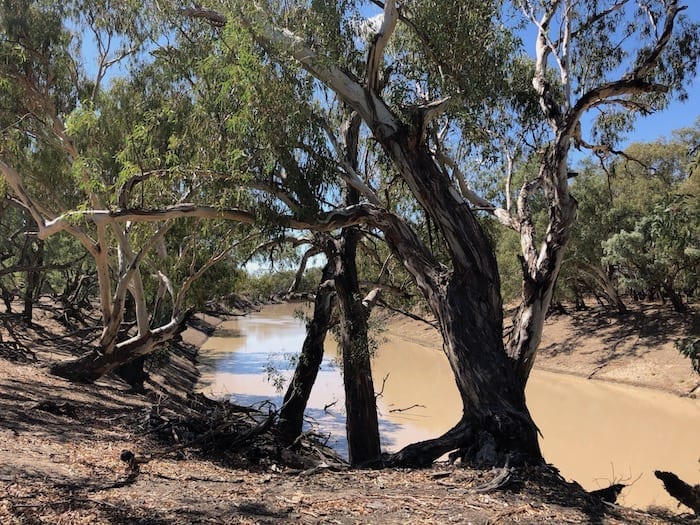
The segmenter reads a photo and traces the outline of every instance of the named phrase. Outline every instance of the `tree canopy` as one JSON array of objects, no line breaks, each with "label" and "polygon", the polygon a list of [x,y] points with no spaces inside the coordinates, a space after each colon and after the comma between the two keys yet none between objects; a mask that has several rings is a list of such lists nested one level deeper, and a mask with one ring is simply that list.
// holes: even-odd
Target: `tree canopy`
[{"label": "tree canopy", "polygon": [[[661,145],[631,147],[616,161],[618,139],[632,127],[636,116],[663,109],[672,96],[683,98],[696,72],[700,30],[678,1],[538,1],[276,2],[217,2],[183,8],[179,3],[83,0],[62,3],[7,0],[1,4],[0,121],[3,137],[0,172],[12,222],[33,221],[31,234],[41,241],[62,233],[92,257],[101,314],[101,334],[89,354],[55,372],[90,381],[119,365],[149,353],[177,334],[191,304],[235,282],[236,270],[258,252],[284,245],[324,253],[332,266],[348,366],[365,386],[361,410],[371,420],[373,399],[366,344],[367,310],[361,299],[364,281],[401,299],[419,295],[440,330],[464,408],[456,425],[444,435],[409,447],[388,460],[393,465],[425,465],[446,452],[483,465],[542,462],[536,428],[525,403],[524,389],[535,361],[545,319],[570,245],[574,248],[576,291],[582,274],[593,275],[620,309],[618,291],[661,288],[676,306],[676,289],[695,294],[696,200],[672,197],[683,184],[692,190],[686,160]],[[517,263],[502,266],[519,274],[507,284],[519,301],[512,325],[504,327],[502,282],[496,251],[502,259],[516,251]],[[572,147],[586,150],[616,174],[605,183],[591,163],[577,179],[568,158]],[[574,229],[577,210],[589,220],[604,203],[620,199],[600,217]],[[136,323],[125,331],[124,319],[132,314]],[[640,188],[660,199],[649,203]],[[633,233],[619,233],[622,219]],[[24,244],[25,257],[39,251]],[[647,250],[641,259],[631,249]]]}]

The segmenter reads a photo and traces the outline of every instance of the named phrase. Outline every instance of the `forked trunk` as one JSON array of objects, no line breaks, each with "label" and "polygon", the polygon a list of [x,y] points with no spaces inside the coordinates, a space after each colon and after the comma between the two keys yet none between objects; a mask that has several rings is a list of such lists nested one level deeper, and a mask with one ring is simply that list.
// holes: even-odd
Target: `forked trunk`
[{"label": "forked trunk", "polygon": [[520,388],[524,390],[535,361],[536,354],[541,340],[544,323],[563,261],[565,251],[570,239],[578,202],[569,193],[567,180],[568,174],[567,160],[569,139],[565,136],[557,135],[557,140],[544,153],[538,179],[548,203],[549,222],[543,240],[536,246],[536,236],[528,202],[531,190],[526,183],[521,192],[518,205],[520,220],[521,245],[523,254],[521,260],[523,279],[521,303],[513,322],[513,327],[508,343],[508,354],[515,363],[515,371]]},{"label": "forked trunk", "polygon": [[397,231],[384,227],[385,236],[393,251],[401,257],[427,301],[441,328],[445,351],[453,371],[463,404],[463,414],[455,427],[439,438],[411,445],[389,458],[389,465],[427,466],[444,453],[457,450],[456,455],[471,463],[480,465],[537,464],[543,462],[537,438],[537,429],[526,407],[524,389],[517,377],[513,363],[506,353],[502,339],[503,317],[498,270],[495,256],[488,238],[467,203],[455,193],[446,174],[438,168],[427,150],[420,145],[420,139],[409,134],[401,140],[389,139],[387,147],[412,191],[440,228],[452,262],[452,269],[448,270],[438,263],[420,241],[405,230]]}]

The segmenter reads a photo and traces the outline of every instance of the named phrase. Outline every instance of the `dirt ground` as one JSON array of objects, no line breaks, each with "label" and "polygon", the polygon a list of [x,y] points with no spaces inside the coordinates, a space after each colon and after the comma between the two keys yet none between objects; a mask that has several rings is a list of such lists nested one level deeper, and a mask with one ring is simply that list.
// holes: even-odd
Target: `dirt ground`
[{"label": "dirt ground", "polygon": [[[517,523],[697,523],[691,517],[660,510],[648,513],[600,503],[574,484],[567,484],[552,471],[544,469],[513,473],[505,487],[492,491],[488,485],[503,472],[472,470],[441,464],[426,470],[391,469],[353,472],[324,462],[316,469],[291,469],[270,460],[242,467],[186,448],[159,455],[163,447],[147,424],[171,396],[188,392],[196,380],[196,369],[186,347],[172,355],[167,365],[151,378],[145,394],[130,393],[128,386],[111,377],[92,385],[75,385],[46,373],[47,363],[69,358],[83,332],[70,333],[53,319],[50,310],[41,310],[31,328],[14,316],[0,315],[0,524],[98,524],[119,523],[152,524],[230,523],[472,523],[476,524]],[[553,316],[547,323],[539,363],[542,368],[599,379],[640,384],[691,396],[698,394],[698,378],[673,346],[673,338],[697,331],[697,316],[679,317],[654,305],[643,305],[623,319],[594,311]],[[434,346],[436,334],[414,322],[394,321],[391,330]],[[123,449],[154,457],[135,474],[119,459]],[[197,345],[206,340],[207,332],[190,329],[185,335],[185,342]]]}]

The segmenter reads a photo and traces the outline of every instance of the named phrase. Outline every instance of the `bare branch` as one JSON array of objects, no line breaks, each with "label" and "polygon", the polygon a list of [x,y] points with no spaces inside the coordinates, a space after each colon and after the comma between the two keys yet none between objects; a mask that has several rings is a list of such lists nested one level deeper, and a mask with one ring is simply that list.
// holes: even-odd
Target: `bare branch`
[{"label": "bare branch", "polygon": [[644,110],[649,111],[648,107],[640,103],[618,98],[612,99],[623,95],[635,95],[645,93],[666,93],[670,90],[668,86],[652,82],[646,78],[657,65],[661,54],[670,42],[677,15],[686,7],[679,7],[677,1],[673,0],[667,7],[663,31],[650,53],[630,72],[615,81],[606,83],[591,90],[582,96],[572,109],[567,118],[566,131],[570,133],[574,128],[584,112],[588,109],[604,103],[613,103],[624,106],[630,109]]},{"label": "bare branch", "polygon": [[248,224],[253,224],[255,220],[254,214],[246,211],[235,209],[218,209],[211,206],[201,206],[188,203],[184,203],[160,209],[142,210],[138,209],[94,210],[83,210],[69,211],[50,221],[46,222],[44,227],[40,228],[39,237],[44,239],[53,234],[66,229],[70,227],[72,221],[90,219],[97,224],[117,223],[130,221],[137,222],[156,222],[186,217],[231,220]]},{"label": "bare branch", "polygon": [[303,255],[298,267],[295,277],[292,283],[289,288],[287,293],[290,294],[298,290],[301,283],[302,278],[307,266],[309,258],[322,252],[318,247],[312,247],[306,251]]},{"label": "bare branch", "polygon": [[377,303],[380,300],[381,288],[375,287],[366,295],[362,301],[362,304],[366,311],[370,312]]},{"label": "bare branch", "polygon": [[372,92],[377,94],[380,90],[380,77],[379,73],[384,57],[384,51],[395,29],[399,15],[395,0],[387,0],[384,5],[384,12],[382,24],[378,31],[373,38],[372,44],[368,56],[366,76],[367,87]]}]

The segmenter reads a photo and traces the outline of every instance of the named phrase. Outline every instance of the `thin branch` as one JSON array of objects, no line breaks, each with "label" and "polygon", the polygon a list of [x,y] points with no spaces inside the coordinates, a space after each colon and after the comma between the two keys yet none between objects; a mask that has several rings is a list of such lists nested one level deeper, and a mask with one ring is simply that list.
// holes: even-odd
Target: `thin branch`
[{"label": "thin branch", "polygon": [[287,293],[290,294],[298,290],[301,283],[302,278],[307,266],[309,258],[322,252],[318,247],[313,247],[304,252],[299,265],[293,281],[289,288]]},{"label": "thin branch", "polygon": [[389,304],[382,300],[378,301],[378,305],[392,312],[400,314],[405,316],[411,319],[419,321],[426,324],[432,328],[439,330],[439,326],[436,322],[428,320],[411,312],[397,308]]},{"label": "thin branch", "polygon": [[187,8],[181,9],[177,12],[182,16],[204,20],[209,23],[214,27],[220,28],[225,26],[227,22],[226,16],[216,11],[197,7]]}]

